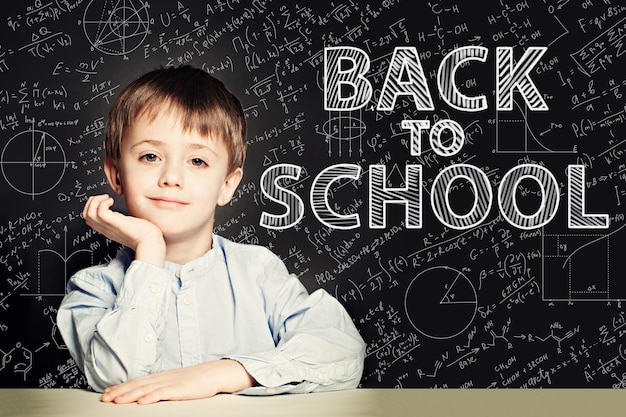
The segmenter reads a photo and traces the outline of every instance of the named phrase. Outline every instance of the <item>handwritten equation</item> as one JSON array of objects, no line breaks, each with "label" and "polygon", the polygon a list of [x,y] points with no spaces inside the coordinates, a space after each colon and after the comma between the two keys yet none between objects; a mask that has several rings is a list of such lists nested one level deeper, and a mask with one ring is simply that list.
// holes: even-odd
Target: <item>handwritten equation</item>
[{"label": "handwritten equation", "polygon": [[[215,232],[236,241],[270,247],[311,291],[323,287],[345,306],[367,343],[363,387],[626,387],[626,285],[622,280],[626,190],[626,122],[624,62],[626,7],[609,0],[574,2],[566,0],[467,3],[450,1],[410,2],[406,0],[334,1],[229,0],[160,2],[149,0],[113,3],[104,0],[43,2],[31,0],[4,5],[0,21],[0,188],[4,201],[0,223],[0,386],[10,387],[86,387],[86,381],[69,355],[54,320],[70,274],[83,267],[109,261],[120,247],[87,227],[79,216],[89,195],[111,192],[103,173],[105,117],[111,103],[127,83],[154,67],[193,64],[221,79],[241,99],[248,123],[248,152],[244,178],[231,203],[217,212]],[[420,229],[408,228],[405,203],[385,204],[385,226],[341,229],[320,222],[319,211],[347,219],[370,218],[372,178],[391,191],[407,187],[407,165],[420,165],[422,200],[431,201],[437,174],[463,164],[476,166],[494,191],[504,182],[511,167],[531,163],[551,170],[562,201],[567,199],[569,165],[584,165],[585,213],[607,213],[609,228],[580,231],[569,229],[565,203],[550,224],[527,231],[514,226],[493,206],[484,222],[462,231],[442,224],[428,203],[422,208]],[[462,46],[481,46],[490,50],[489,60],[460,65],[453,74],[454,88],[467,97],[484,95],[489,105],[485,111],[462,112],[446,103],[439,94],[432,94],[433,109],[423,110],[411,94],[398,94],[392,111],[376,110],[396,47],[414,47],[428,88],[437,93],[438,66],[447,54]],[[324,47],[355,46],[368,55],[372,100],[358,110],[342,111],[324,109]],[[528,74],[549,109],[536,113],[518,90],[512,93],[511,110],[496,109],[495,49],[512,46],[515,63],[530,46],[548,49]],[[302,215],[291,228],[267,228],[260,223],[263,213],[281,214],[284,208],[267,195],[262,173],[282,164],[300,167],[298,178],[266,178],[304,201]],[[425,135],[418,155],[405,121],[418,120],[433,126],[445,119],[456,121],[464,140],[462,152],[443,157]],[[546,191],[534,181],[519,179],[514,193],[518,210],[531,214],[541,206]],[[470,212],[476,189],[469,181],[456,181],[445,191],[450,211]],[[350,163],[359,173],[332,181],[312,211],[312,188],[327,167]],[[398,70],[398,78],[409,85],[416,73],[409,64]],[[441,133],[439,147],[451,146],[453,137]],[[123,201],[116,201],[115,208],[124,211]]]}]

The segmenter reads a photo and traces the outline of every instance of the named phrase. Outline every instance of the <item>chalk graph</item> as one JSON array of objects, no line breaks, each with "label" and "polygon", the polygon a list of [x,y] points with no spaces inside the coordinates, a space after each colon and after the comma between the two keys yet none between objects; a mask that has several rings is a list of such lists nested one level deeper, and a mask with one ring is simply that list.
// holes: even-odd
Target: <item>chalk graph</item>
[{"label": "chalk graph", "polygon": [[[517,153],[536,154],[567,153],[576,153],[576,147],[572,145],[568,137],[568,142],[551,137],[547,138],[550,132],[562,129],[563,125],[547,121],[544,130],[535,127],[531,127],[531,116],[528,111],[528,107],[524,101],[520,102],[520,98],[513,98],[513,110],[504,112],[496,110],[495,115],[495,132],[496,140],[495,153]],[[532,114],[533,121],[540,117],[535,113]]]},{"label": "chalk graph", "polygon": [[626,300],[626,283],[623,278],[623,271],[626,266],[623,255],[623,241],[626,237],[626,224],[622,224],[613,231],[605,233],[542,233],[542,288],[544,301],[621,301]]}]

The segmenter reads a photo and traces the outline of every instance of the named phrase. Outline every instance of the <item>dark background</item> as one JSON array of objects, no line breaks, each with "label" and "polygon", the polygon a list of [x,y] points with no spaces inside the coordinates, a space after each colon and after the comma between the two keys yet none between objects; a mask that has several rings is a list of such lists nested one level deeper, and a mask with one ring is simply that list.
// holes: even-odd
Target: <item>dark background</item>
[{"label": "dark background", "polygon": [[[85,383],[59,335],[54,321],[68,275],[80,268],[109,260],[120,246],[87,229],[79,214],[88,195],[110,192],[102,171],[104,117],[113,99],[130,80],[158,66],[189,63],[203,68],[222,80],[242,100],[249,122],[249,150],[244,179],[231,204],[218,213],[216,232],[232,240],[269,246],[310,289],[325,288],[345,305],[368,344],[363,387],[621,387],[626,380],[624,242],[625,165],[622,159],[626,115],[624,67],[626,8],[616,1],[555,1],[416,2],[403,0],[326,2],[302,1],[78,1],[45,0],[3,4],[0,22],[0,129],[2,214],[0,228],[0,387],[85,387]],[[453,163],[469,163],[486,171],[495,192],[506,171],[523,162],[547,166],[562,187],[560,209],[554,220],[539,230],[525,231],[513,227],[500,216],[495,200],[489,217],[479,226],[462,232],[446,228],[434,217],[429,203],[431,183],[441,169]],[[427,76],[436,111],[419,112],[410,98],[399,99],[393,111],[326,112],[323,105],[323,47],[336,45],[357,46],[367,52],[373,64],[368,76],[378,96],[395,46],[416,46]],[[385,164],[390,188],[403,186],[406,164],[423,164],[423,229],[405,229],[403,207],[389,206],[386,229],[368,229],[368,165]],[[495,111],[495,47],[514,46],[517,60],[530,45],[549,47],[531,76],[550,108],[547,112],[530,112],[517,92],[514,111]],[[296,226],[279,232],[258,226],[262,211],[280,215],[285,209],[264,197],[259,184],[261,173],[279,162],[303,166],[302,180],[288,186],[305,201],[305,218]],[[455,111],[439,99],[434,75],[443,56],[456,47],[479,44],[489,49],[487,63],[474,62],[458,71],[455,81],[467,95],[486,94],[490,110],[474,113]],[[346,231],[325,228],[310,210],[310,183],[323,168],[342,162],[362,165],[362,180],[336,183],[330,201],[339,213],[359,213],[362,227]],[[409,132],[399,127],[402,119],[437,119],[452,118],[465,129],[466,142],[460,153],[450,158],[437,157],[424,139],[422,157],[411,157],[408,147]],[[568,230],[566,220],[567,164],[586,164],[586,212],[610,214],[611,224],[606,230]],[[537,188],[525,183],[517,192],[518,199],[531,208],[539,201]],[[460,207],[472,197],[462,185],[451,197]]]}]

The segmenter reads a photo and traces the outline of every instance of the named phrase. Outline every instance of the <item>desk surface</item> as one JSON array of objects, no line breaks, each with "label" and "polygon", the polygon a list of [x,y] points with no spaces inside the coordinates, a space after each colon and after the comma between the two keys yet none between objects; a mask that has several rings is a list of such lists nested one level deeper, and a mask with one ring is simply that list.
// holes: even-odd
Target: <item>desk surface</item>
[{"label": "desk surface", "polygon": [[81,390],[59,389],[0,389],[0,417],[127,417],[161,417],[227,416],[316,417],[401,417],[420,416],[465,417],[478,416],[482,417],[577,416],[623,416],[626,408],[626,394],[623,390],[595,389],[558,389],[530,390],[512,389],[495,390],[473,389],[468,390],[452,389],[429,390],[423,389],[361,389],[337,392],[306,394],[296,394],[267,397],[250,397],[234,395],[219,395],[209,399],[175,402],[164,402],[148,405],[118,405],[99,402],[99,394]]}]

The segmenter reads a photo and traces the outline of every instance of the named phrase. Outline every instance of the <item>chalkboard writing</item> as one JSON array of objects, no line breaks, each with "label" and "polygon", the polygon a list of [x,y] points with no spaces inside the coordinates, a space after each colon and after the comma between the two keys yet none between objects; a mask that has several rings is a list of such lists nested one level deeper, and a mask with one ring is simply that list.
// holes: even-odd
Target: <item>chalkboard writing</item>
[{"label": "chalkboard writing", "polygon": [[[332,1],[230,0],[158,2],[151,0],[111,2],[106,0],[28,1],[2,5],[0,26],[0,190],[3,197],[0,236],[0,387],[87,387],[58,332],[54,319],[68,279],[77,269],[111,260],[120,246],[85,226],[80,214],[88,196],[110,191],[103,172],[103,130],[109,105],[129,81],[158,66],[192,64],[220,78],[242,100],[249,126],[249,150],[244,177],[230,204],[218,211],[215,232],[235,241],[268,246],[311,291],[323,287],[346,307],[368,345],[362,387],[626,387],[626,286],[624,261],[626,184],[624,41],[626,33],[626,7],[612,0],[552,0],[505,2],[410,2],[406,0]],[[369,65],[350,85],[341,74],[350,62]],[[333,53],[344,54],[333,67]],[[124,212],[122,200],[114,206]]]}]

